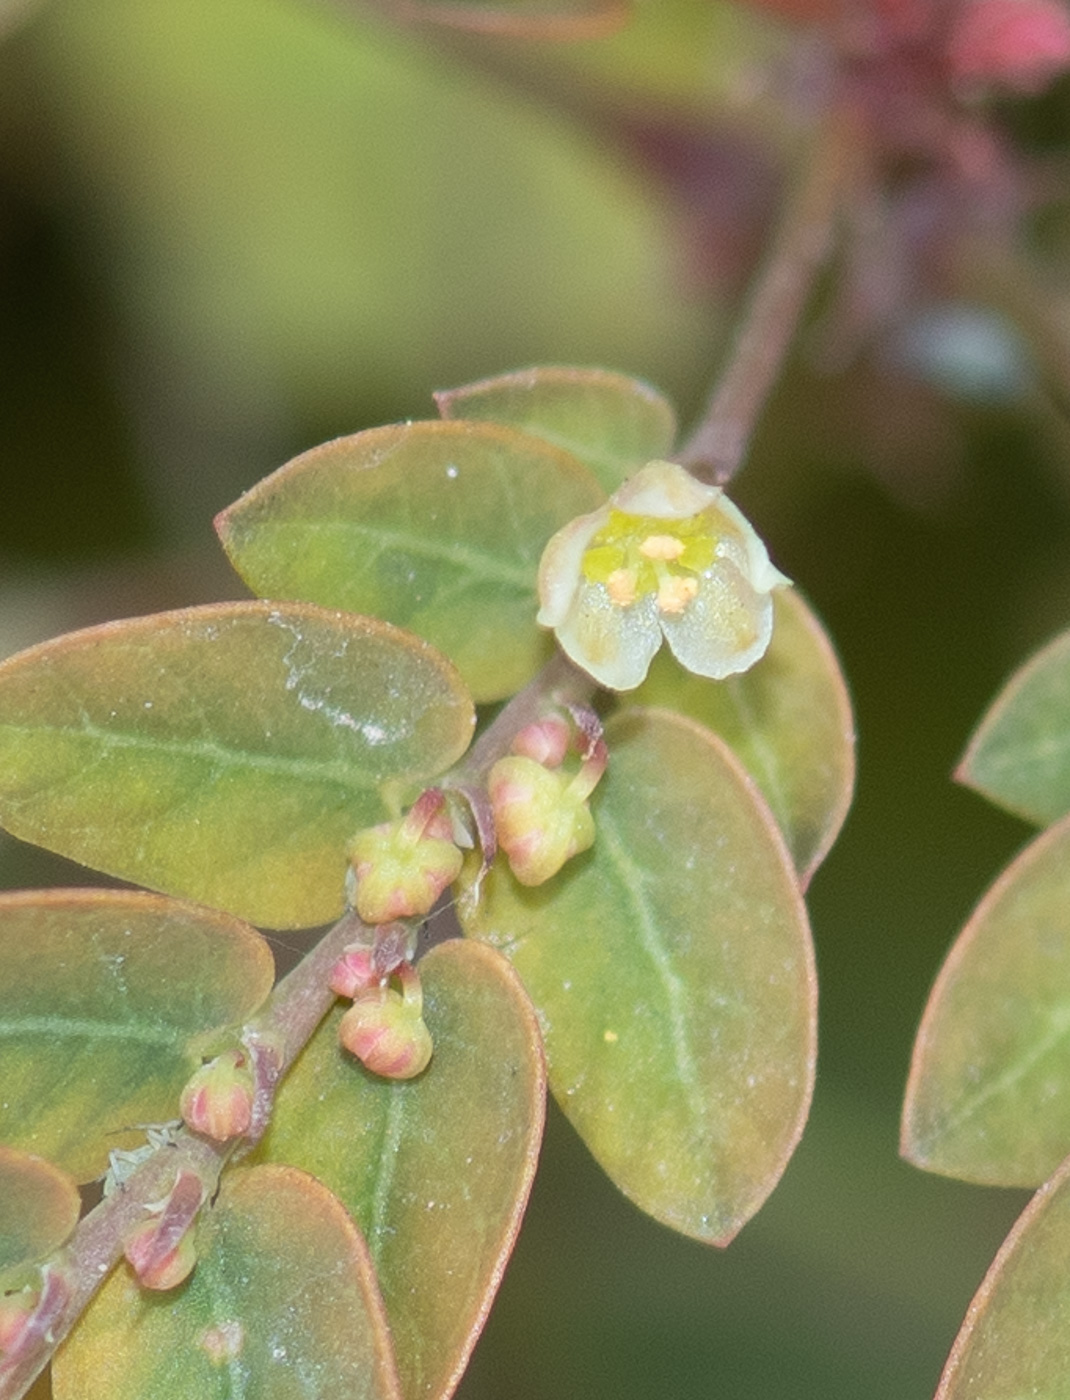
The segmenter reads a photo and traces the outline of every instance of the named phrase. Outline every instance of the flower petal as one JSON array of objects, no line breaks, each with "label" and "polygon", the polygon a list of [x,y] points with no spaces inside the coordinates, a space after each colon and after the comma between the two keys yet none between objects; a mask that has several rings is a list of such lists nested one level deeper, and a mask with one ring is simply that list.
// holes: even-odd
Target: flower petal
[{"label": "flower petal", "polygon": [[552,536],[541,557],[538,574],[538,594],[541,606],[536,619],[541,626],[556,628],[565,620],[573,601],[581,574],[583,556],[593,536],[608,523],[610,508],[608,503],[595,511],[572,520]]},{"label": "flower petal", "polygon": [[627,480],[613,495],[612,503],[618,510],[635,515],[669,519],[688,518],[723,500],[722,488],[702,484],[678,464],[656,460],[646,465]]},{"label": "flower petal", "polygon": [[631,690],[642,682],[662,640],[654,595],[647,595],[626,608],[613,603],[605,586],[582,580],[567,616],[557,627],[558,642],[569,657],[603,686],[616,690]]},{"label": "flower petal", "polygon": [[698,594],[679,615],[661,615],[661,628],[677,660],[690,672],[716,679],[745,671],[763,656],[771,638],[773,615],[771,595],[756,589],[730,559],[721,559],[700,577]]}]

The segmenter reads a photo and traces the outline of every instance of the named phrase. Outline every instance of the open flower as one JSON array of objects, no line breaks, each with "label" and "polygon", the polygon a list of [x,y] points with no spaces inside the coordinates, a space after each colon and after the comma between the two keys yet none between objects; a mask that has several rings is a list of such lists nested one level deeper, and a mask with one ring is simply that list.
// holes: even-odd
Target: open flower
[{"label": "open flower", "polygon": [[678,661],[691,672],[717,679],[749,669],[765,652],[772,632],[772,589],[789,582],[770,562],[765,547],[741,512],[717,488],[699,482],[677,464],[653,461],[625,482],[602,508],[571,522],[551,538],[539,567],[540,624],[553,628],[565,653],[606,688],[629,690],[641,684],[664,636]]}]

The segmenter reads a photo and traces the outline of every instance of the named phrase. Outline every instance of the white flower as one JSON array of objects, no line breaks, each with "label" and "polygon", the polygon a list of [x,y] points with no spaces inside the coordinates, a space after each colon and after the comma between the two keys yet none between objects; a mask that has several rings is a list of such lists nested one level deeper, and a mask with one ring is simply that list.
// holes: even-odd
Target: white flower
[{"label": "white flower", "polygon": [[540,624],[554,629],[564,652],[605,687],[627,691],[641,684],[664,636],[678,661],[691,672],[717,679],[749,669],[767,650],[772,628],[772,588],[790,583],[772,564],[755,530],[720,488],[702,484],[677,464],[653,461],[625,482],[602,508],[570,522],[553,536],[542,555],[539,571]]}]

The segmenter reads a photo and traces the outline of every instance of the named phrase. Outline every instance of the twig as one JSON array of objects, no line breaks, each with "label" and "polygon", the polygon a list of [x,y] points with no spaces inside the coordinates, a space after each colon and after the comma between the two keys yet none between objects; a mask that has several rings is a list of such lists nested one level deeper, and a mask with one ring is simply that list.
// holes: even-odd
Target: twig
[{"label": "twig", "polygon": [[681,449],[676,459],[701,478],[717,485],[729,481],[741,466],[764,403],[778,376],[818,274],[832,250],[837,219],[859,157],[860,130],[851,112],[837,109],[822,126],[799,183],[792,192],[755,285],[725,369],[714,388],[701,421]]}]

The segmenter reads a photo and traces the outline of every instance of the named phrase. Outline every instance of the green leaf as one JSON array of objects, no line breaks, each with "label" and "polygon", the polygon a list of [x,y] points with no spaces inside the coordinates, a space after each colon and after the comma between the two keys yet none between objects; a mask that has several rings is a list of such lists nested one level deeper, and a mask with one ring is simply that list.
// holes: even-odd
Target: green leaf
[{"label": "green leaf", "polygon": [[1070,951],[1065,934],[1070,898],[1070,817],[1034,840],[1005,870],[980,902],[947,958],[931,994],[917,1038],[903,1115],[902,1153],[921,1167],[968,1180],[994,1184],[1036,1186],[1070,1151]]},{"label": "green leaf", "polygon": [[380,6],[396,19],[408,22],[434,23],[474,32],[523,39],[556,40],[575,40],[600,38],[611,33],[627,21],[630,11],[630,0],[379,0]]},{"label": "green leaf", "polygon": [[1067,1395],[1070,1372],[1070,1160],[1038,1191],[1009,1234],[971,1304],[944,1371],[935,1400],[1062,1400]]},{"label": "green leaf", "polygon": [[0,1293],[3,1289],[3,1275],[21,1266],[42,1260],[59,1248],[71,1234],[79,1218],[81,1199],[76,1185],[67,1174],[43,1159],[0,1144]]},{"label": "green leaf", "polygon": [[839,833],[852,799],[855,771],[855,735],[851,704],[840,666],[822,624],[795,589],[778,589],[773,592],[774,624],[772,639],[765,657],[743,674],[715,682],[684,671],[665,647],[654,660],[647,681],[634,693],[636,702],[670,708],[702,723],[727,742],[757,784],[777,820],[805,888]]},{"label": "green leaf", "polygon": [[602,491],[577,460],[548,444],[493,424],[426,422],[375,429],[315,447],[261,482],[217,518],[217,529],[233,565],[256,593],[296,598],[381,616],[426,638],[454,661],[478,701],[496,700],[519,689],[546,660],[551,642],[535,622],[537,564],[546,541],[562,524],[602,503]]},{"label": "green leaf", "polygon": [[195,608],[91,628],[30,649],[0,664],[0,821],[12,834],[117,876],[228,910],[255,923],[282,928],[324,923],[342,912],[346,842],[356,830],[390,814],[385,797],[400,783],[427,779],[453,762],[466,748],[474,722],[471,702],[453,668],[425,643],[384,623],[294,604],[247,602]]},{"label": "green leaf", "polygon": [[670,404],[654,388],[639,380],[603,370],[556,367],[543,367],[503,375],[434,395],[443,419],[480,419],[512,426],[557,445],[582,460],[596,476],[607,494],[611,494],[632,471],[652,460],[663,459],[672,449],[676,432],[675,414]]},{"label": "green leaf", "polygon": [[304,1167],[329,1185],[351,1211],[367,1236],[386,1304],[407,1400],[429,1400],[452,1393],[485,1320],[515,1240],[535,1169],[545,1106],[545,1076],[537,1023],[516,974],[494,949],[456,941],[437,946],[420,963],[425,1015],[435,1045],[430,1067],[416,1080],[392,1083],[369,1074],[341,1049],[338,1039],[339,1008],[320,1028],[282,1086],[261,1155]]},{"label": "green leaf", "polygon": [[791,863],[772,818],[730,752],[715,736],[689,720],[663,712],[630,710],[607,725],[610,765],[592,803],[597,829],[595,845],[542,887],[522,888],[499,860],[485,879],[479,903],[463,902],[465,932],[493,942],[510,956],[534,1002],[544,1031],[551,1089],[596,1158],[626,1195],[660,1221],[706,1242],[726,1244],[768,1196],[799,1138],[810,1102],[815,1050],[815,979],[807,919]]},{"label": "green leaf", "polygon": [[231,1400],[238,1395],[266,1400],[318,1397],[332,1400],[401,1400],[388,1327],[365,1243],[341,1204],[316,1180],[290,1167],[262,1166],[226,1174],[218,1200],[197,1225],[198,1264],[188,1282],[172,1292],[152,1294],[140,1288],[124,1264],[118,1267],[91,1305],[53,1363],[54,1400]]},{"label": "green leaf", "polygon": [[198,1048],[212,1032],[244,1021],[270,993],[274,971],[270,948],[257,932],[230,916],[140,892],[94,890],[16,892],[0,896],[0,1141],[50,1158],[83,1182],[102,1173],[111,1149],[133,1145],[140,1135],[129,1132],[136,1124],[174,1119],[181,1089],[198,1061]]},{"label": "green leaf", "polygon": [[1010,678],[978,727],[956,772],[956,777],[1004,808],[1035,823],[1046,825],[1070,811],[1070,630],[1053,639]]}]

